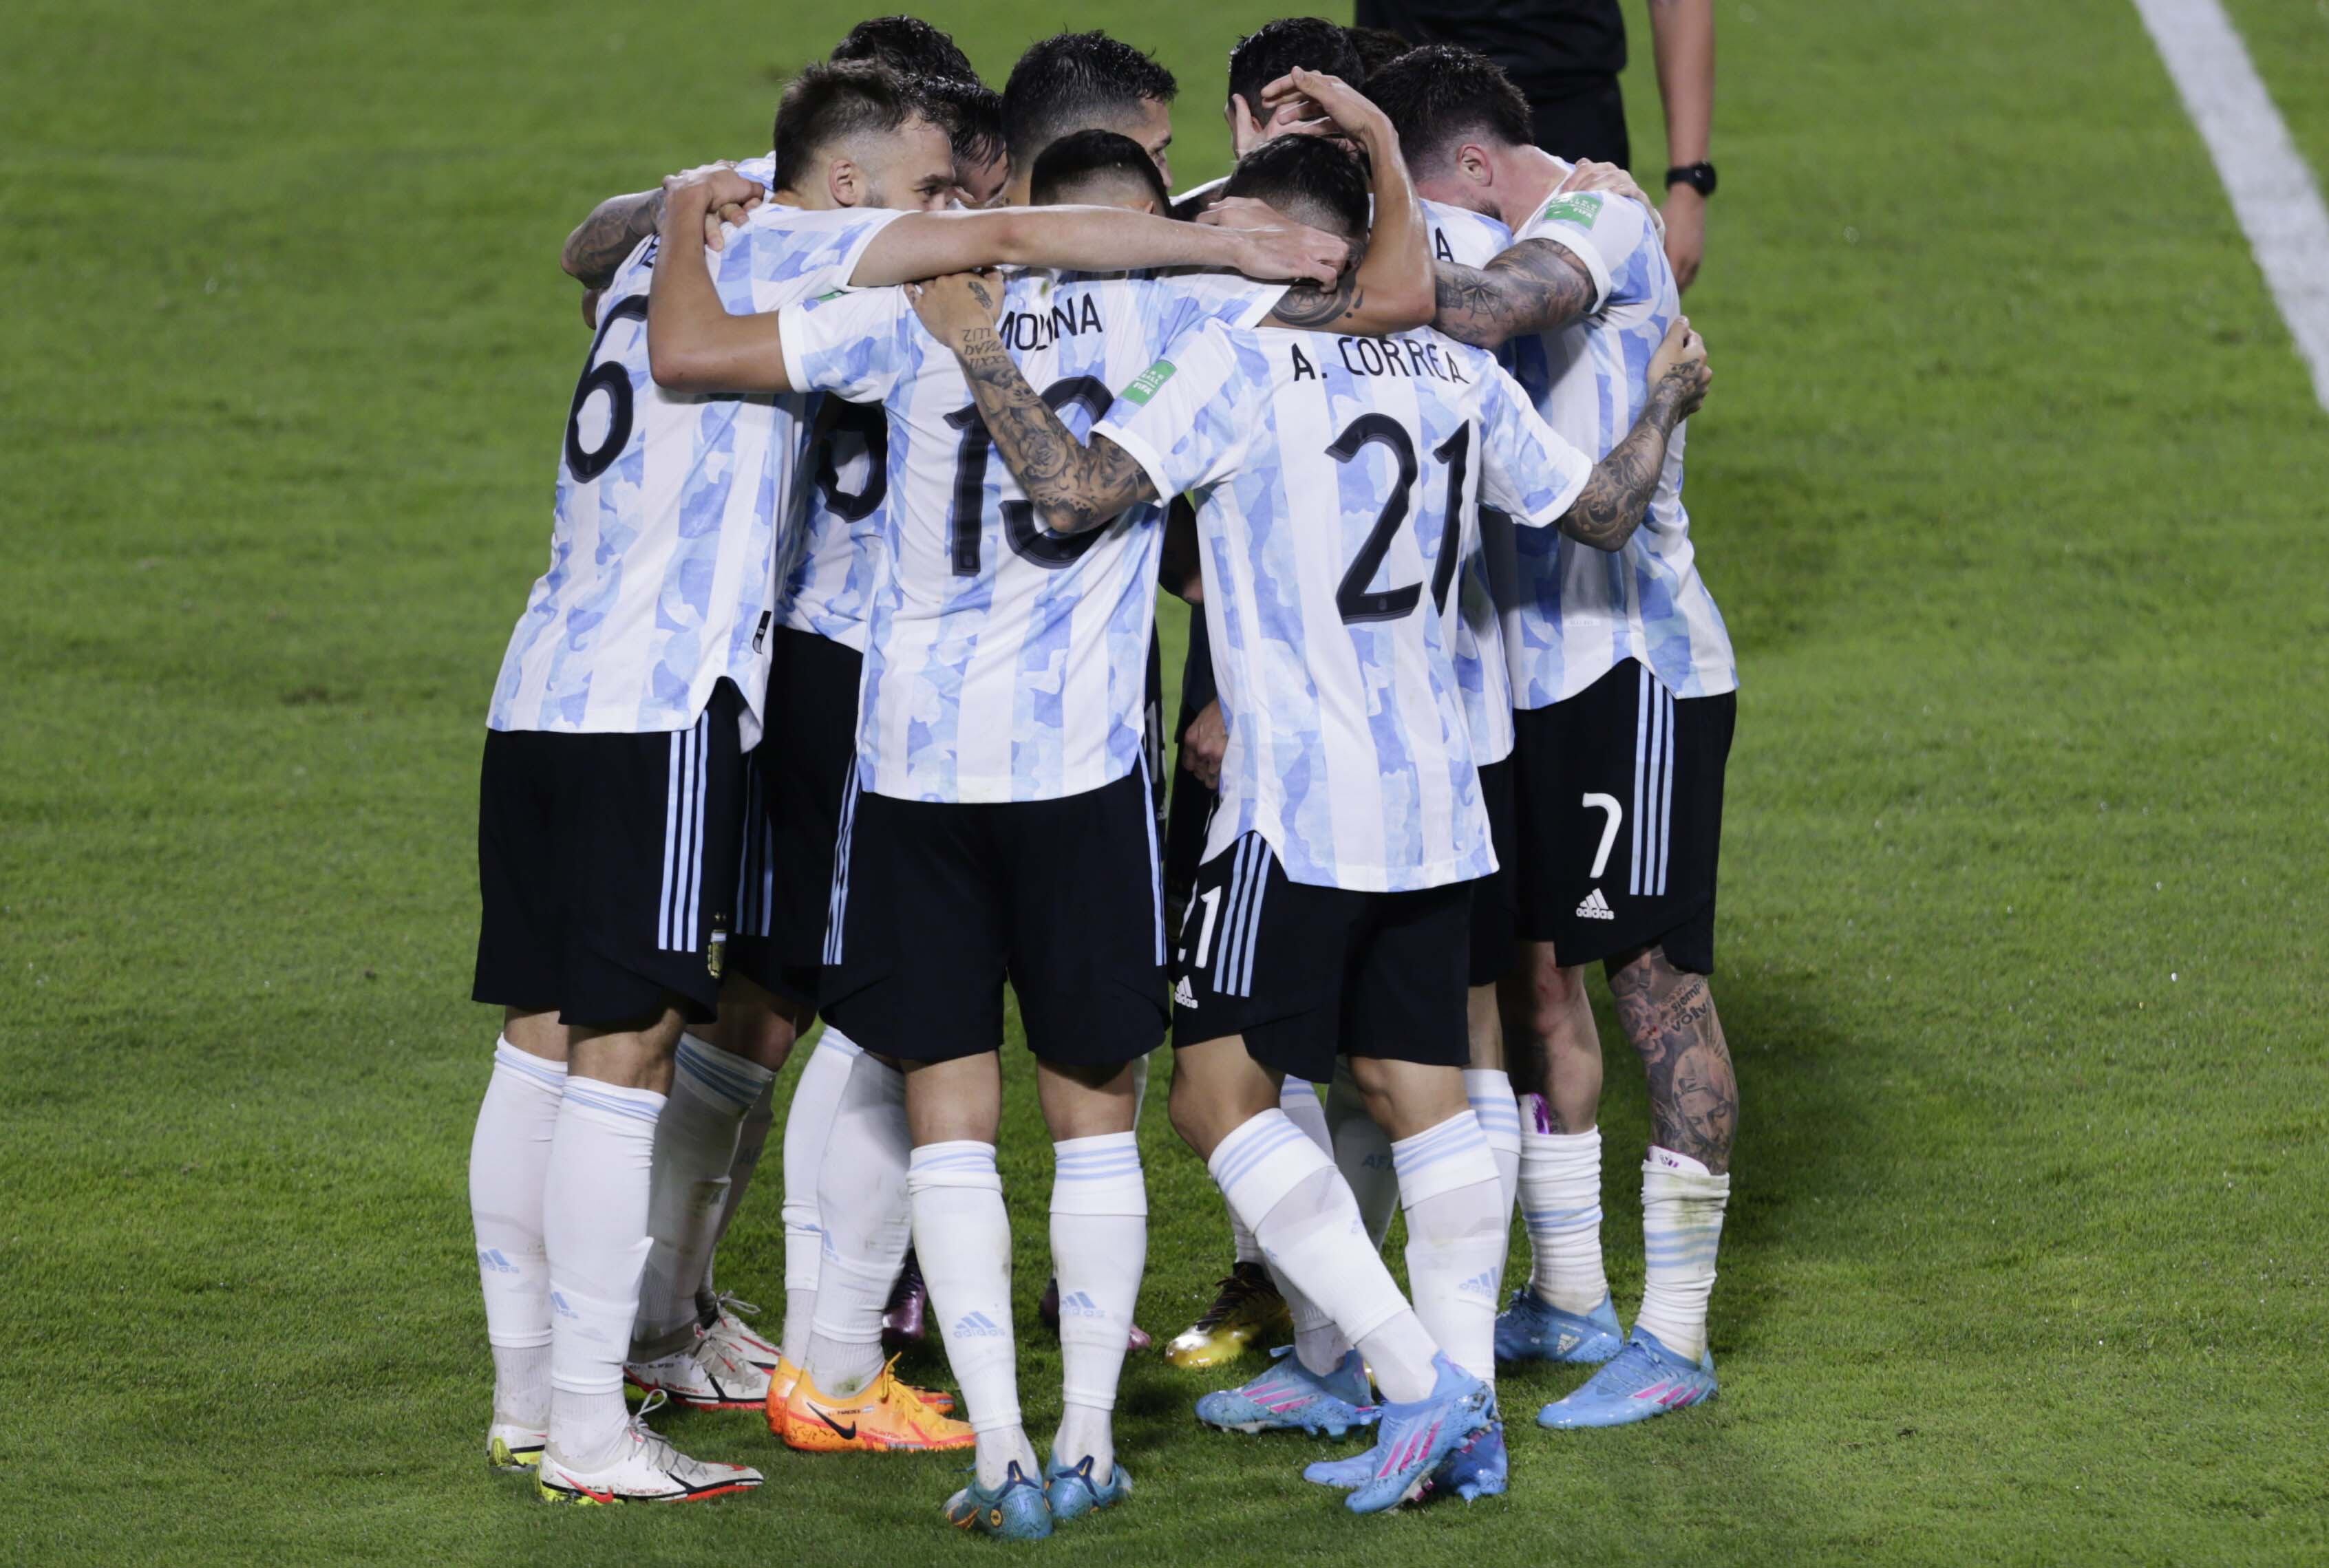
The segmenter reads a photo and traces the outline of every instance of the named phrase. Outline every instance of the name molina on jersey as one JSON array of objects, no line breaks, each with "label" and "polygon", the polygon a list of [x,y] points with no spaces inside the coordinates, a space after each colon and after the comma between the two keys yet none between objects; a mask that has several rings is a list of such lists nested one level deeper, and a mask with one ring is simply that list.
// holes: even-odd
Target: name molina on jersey
[{"label": "name molina on jersey", "polygon": [[997,335],[1007,348],[1022,351],[1039,351],[1051,347],[1062,334],[1076,338],[1088,330],[1098,334],[1104,330],[1092,294],[1085,293],[1050,307],[1049,312],[1007,310],[997,323]]},{"label": "name molina on jersey", "polygon": [[[1409,378],[1426,376],[1453,384],[1468,385],[1470,381],[1451,356],[1443,355],[1436,343],[1406,338],[1377,339],[1344,336],[1334,340],[1345,369],[1353,376]],[[1297,343],[1289,345],[1292,380],[1318,379],[1318,372]]]}]

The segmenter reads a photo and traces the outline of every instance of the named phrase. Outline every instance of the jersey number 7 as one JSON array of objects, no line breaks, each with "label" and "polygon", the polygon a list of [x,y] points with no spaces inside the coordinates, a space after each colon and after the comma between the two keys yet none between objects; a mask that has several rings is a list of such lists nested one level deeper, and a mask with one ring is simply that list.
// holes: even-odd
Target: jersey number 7
[{"label": "jersey number 7", "polygon": [[[1395,534],[1408,518],[1419,470],[1413,440],[1406,427],[1388,415],[1372,411],[1354,419],[1326,450],[1339,463],[1349,464],[1369,444],[1380,443],[1390,450],[1399,468],[1398,481],[1337,588],[1336,606],[1345,624],[1400,619],[1416,610],[1421,599],[1421,583],[1373,592],[1369,587],[1390,549]],[[1444,613],[1456,568],[1464,529],[1463,504],[1472,432],[1468,420],[1430,455],[1447,466],[1447,501],[1431,581],[1434,609]]]}]

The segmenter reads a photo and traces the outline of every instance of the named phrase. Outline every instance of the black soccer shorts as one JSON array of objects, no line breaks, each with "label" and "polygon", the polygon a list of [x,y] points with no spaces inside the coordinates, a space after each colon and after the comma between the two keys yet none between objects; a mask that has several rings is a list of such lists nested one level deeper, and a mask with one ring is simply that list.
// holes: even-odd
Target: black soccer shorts
[{"label": "black soccer shorts", "polygon": [[1658,945],[1679,970],[1711,974],[1714,965],[1714,923],[1724,775],[1735,723],[1735,693],[1680,700],[1640,662],[1628,660],[1567,701],[1516,714],[1514,789],[1519,829],[1516,886],[1520,937],[1553,943],[1561,963],[1573,966]]},{"label": "black soccer shorts", "polygon": [[692,1022],[708,1022],[714,1017],[737,891],[743,791],[739,726],[743,699],[724,680],[693,728],[670,733],[619,734],[511,730],[488,732],[481,772],[478,852],[482,912],[473,995],[475,1000],[530,1010],[556,1009],[566,1025],[607,1028],[637,1026],[674,1005]]},{"label": "black soccer shorts", "polygon": [[738,971],[774,993],[813,1008],[819,1000],[820,972],[844,799],[856,751],[863,654],[817,634],[780,627],[772,632],[764,740],[747,760],[746,845],[739,898],[739,926],[731,943],[731,960]]},{"label": "black soccer shorts", "polygon": [[1513,761],[1510,757],[1477,768],[1481,796],[1489,821],[1492,845],[1498,865],[1496,871],[1474,881],[1467,971],[1470,986],[1495,985],[1513,963],[1517,914],[1515,865],[1518,851]]},{"label": "black soccer shorts", "polygon": [[857,1044],[880,1056],[934,1063],[1001,1047],[1005,981],[1014,991],[1029,1048],[1041,1059],[1062,1066],[1110,1066],[1130,1062],[1162,1043],[1167,1013],[1154,800],[1146,759],[1128,775],[1101,788],[1054,800],[989,804],[899,800],[856,788],[853,777],[832,886],[822,1010]]},{"label": "black soccer shorts", "polygon": [[1321,1083],[1332,1079],[1338,1054],[1462,1068],[1469,1060],[1466,985],[1475,885],[1468,881],[1409,892],[1366,892],[1293,882],[1265,840],[1249,831],[1202,865],[1177,939],[1174,965],[1174,1044],[1183,1047],[1240,1035],[1254,1059],[1271,1069]]}]

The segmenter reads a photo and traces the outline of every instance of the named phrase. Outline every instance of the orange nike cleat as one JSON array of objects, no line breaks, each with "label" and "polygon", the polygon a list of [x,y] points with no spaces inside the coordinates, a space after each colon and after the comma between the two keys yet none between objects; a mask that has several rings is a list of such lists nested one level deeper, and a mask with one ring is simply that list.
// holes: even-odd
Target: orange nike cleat
[{"label": "orange nike cleat", "polygon": [[892,1359],[872,1384],[855,1394],[837,1399],[826,1397],[804,1372],[794,1384],[778,1434],[789,1448],[806,1452],[871,1451],[910,1451],[969,1449],[976,1443],[971,1426],[936,1411],[922,1392],[896,1379]]}]

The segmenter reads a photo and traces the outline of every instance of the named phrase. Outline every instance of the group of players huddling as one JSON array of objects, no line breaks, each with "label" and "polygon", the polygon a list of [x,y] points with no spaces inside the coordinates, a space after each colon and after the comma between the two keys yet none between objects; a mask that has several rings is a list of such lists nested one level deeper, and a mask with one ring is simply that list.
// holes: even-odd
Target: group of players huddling
[{"label": "group of players huddling", "polygon": [[[1149,1054],[1172,1032],[1171,1119],[1226,1197],[1238,1260],[1212,1309],[1166,1352],[1183,1366],[1221,1366],[1291,1338],[1260,1375],[1197,1404],[1214,1428],[1372,1433],[1370,1450],[1305,1471],[1360,1512],[1506,1487],[1498,1359],[1603,1364],[1541,1424],[1611,1426],[1690,1405],[1716,1391],[1704,1331],[1736,1114],[1735,1080],[1707,988],[1734,663],[1686,534],[1681,427],[1710,381],[1646,201],[1624,174],[1532,146],[1526,105],[1487,60],[1297,17],[1267,24],[1231,51],[1227,108],[1240,160],[1228,180],[1170,201],[1171,75],[1097,32],[1038,42],[995,94],[942,33],[898,16],[866,23],[784,89],[769,156],[707,166],[602,204],[567,242],[595,333],[567,420],[552,546],[495,685],[481,780],[478,1000],[507,1009],[471,1152],[470,1194],[496,1380],[486,1456],[558,1502],[691,1501],[759,1486],[759,1471],[684,1456],[643,1419],[657,1404],[758,1409],[796,1451],[974,1450],[975,1478],[944,1507],[957,1526],[1023,1539],[1130,1496],[1110,1421],[1146,1258],[1146,1197],[1136,1129]],[[1024,1432],[1016,1386],[1009,1235],[996,1160],[1006,981],[1014,991],[1056,1156],[1050,1224],[1065,1413],[1045,1458]],[[1647,1285],[1627,1335],[1600,1259],[1599,1051],[1580,969],[1597,961],[1649,1074],[1655,1141],[1642,1168]],[[823,1019],[783,1132],[786,1312],[780,1343],[760,1338],[712,1282],[712,1258],[771,1131],[771,1082],[797,1036]],[[1226,733],[1217,768],[1186,744],[1165,814],[1154,619],[1158,585],[1201,606],[1182,729]],[[884,1330],[914,1330],[925,1291],[961,1400],[897,1378]],[[1515,1201],[1534,1251],[1532,1278],[1497,1311]],[[1405,1209],[1409,1296],[1379,1250],[1394,1202]]]}]

